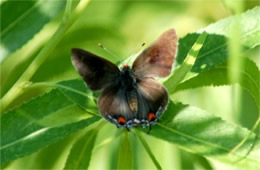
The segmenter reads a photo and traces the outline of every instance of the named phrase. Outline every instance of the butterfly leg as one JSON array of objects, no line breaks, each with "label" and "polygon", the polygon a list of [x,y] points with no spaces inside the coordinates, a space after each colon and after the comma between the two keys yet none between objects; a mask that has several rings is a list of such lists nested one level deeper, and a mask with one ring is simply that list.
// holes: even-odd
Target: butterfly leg
[{"label": "butterfly leg", "polygon": [[152,129],[152,125],[150,123],[148,127],[149,127],[149,128],[147,132],[148,135]]}]

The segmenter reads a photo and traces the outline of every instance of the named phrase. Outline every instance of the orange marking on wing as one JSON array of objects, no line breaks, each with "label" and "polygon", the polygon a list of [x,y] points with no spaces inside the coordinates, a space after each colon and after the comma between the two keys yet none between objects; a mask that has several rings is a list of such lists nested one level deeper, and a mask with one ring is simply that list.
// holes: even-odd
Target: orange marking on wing
[{"label": "orange marking on wing", "polygon": [[154,120],[155,120],[155,113],[149,113],[148,116],[148,121],[150,122]]},{"label": "orange marking on wing", "polygon": [[123,125],[124,124],[126,123],[126,119],[124,118],[125,117],[119,116],[117,120],[118,123]]}]

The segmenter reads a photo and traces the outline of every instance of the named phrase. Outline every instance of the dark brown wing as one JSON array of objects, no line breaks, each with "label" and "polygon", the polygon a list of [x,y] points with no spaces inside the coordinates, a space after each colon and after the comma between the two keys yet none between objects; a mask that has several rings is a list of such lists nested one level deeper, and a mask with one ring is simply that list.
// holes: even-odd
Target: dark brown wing
[{"label": "dark brown wing", "polygon": [[164,87],[164,86],[152,78],[145,78],[138,83],[138,95],[139,93],[138,100],[138,115],[140,116],[139,119],[147,119],[149,113],[153,113],[156,114],[157,117],[161,117],[160,116],[165,109],[168,103],[168,95],[167,91]]},{"label": "dark brown wing", "polygon": [[88,86],[91,90],[99,90],[104,88],[116,82],[117,79],[120,71],[116,65],[109,61],[103,58],[97,56],[91,53],[81,49],[74,48],[73,50],[72,48],[72,62],[74,66],[80,74],[84,79]]},{"label": "dark brown wing", "polygon": [[170,29],[162,34],[153,44],[142,52],[133,63],[133,70],[135,75],[140,78],[147,77],[164,77],[168,76],[171,72],[173,62],[176,54],[177,48],[177,37],[176,33],[174,29]]},{"label": "dark brown wing", "polygon": [[112,86],[105,89],[104,90],[99,98],[98,103],[99,110],[103,117],[110,121],[111,122],[117,125],[118,123],[118,119],[121,115],[125,120],[125,121],[134,119],[133,118],[133,115],[129,107],[126,96],[125,91],[121,88],[113,86]]}]

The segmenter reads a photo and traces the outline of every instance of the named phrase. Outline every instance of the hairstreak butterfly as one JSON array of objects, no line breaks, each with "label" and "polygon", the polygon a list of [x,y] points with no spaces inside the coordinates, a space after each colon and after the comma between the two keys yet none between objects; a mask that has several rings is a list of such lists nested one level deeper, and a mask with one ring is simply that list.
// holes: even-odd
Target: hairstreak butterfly
[{"label": "hairstreak butterfly", "polygon": [[161,34],[159,38],[150,46],[143,51],[136,59],[131,67],[125,64],[120,69],[116,65],[109,61],[84,50],[76,48],[72,49],[72,60],[73,64],[84,80],[89,88],[93,91],[102,90],[101,94],[98,100],[98,104],[99,110],[103,117],[118,127],[123,127],[128,128],[139,126],[151,128],[151,125],[158,121],[165,109],[168,103],[168,93],[164,86],[154,79],[156,77],[167,77],[171,72],[172,66],[177,50],[177,37],[174,29],[171,29]]}]

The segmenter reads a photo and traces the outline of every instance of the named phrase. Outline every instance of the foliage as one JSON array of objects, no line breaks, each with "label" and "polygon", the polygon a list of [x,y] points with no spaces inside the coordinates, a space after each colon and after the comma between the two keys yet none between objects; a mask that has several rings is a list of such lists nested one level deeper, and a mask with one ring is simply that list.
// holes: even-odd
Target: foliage
[{"label": "foliage", "polygon": [[[151,161],[148,168],[165,169],[166,165],[162,163],[162,158],[156,150],[162,148],[163,141],[173,144],[193,158],[192,165],[196,163],[201,167],[212,168],[215,160],[238,167],[260,169],[260,141],[257,134],[254,130],[248,130],[239,123],[235,124],[220,117],[220,115],[190,104],[185,104],[172,100],[176,94],[189,89],[198,90],[203,87],[233,86],[237,83],[250,94],[255,107],[259,109],[259,69],[252,56],[260,43],[259,17],[260,7],[250,9],[239,15],[228,17],[195,32],[190,31],[186,32],[184,37],[180,38],[174,71],[164,82],[171,98],[167,109],[158,123],[152,127],[152,131],[147,134],[147,129],[137,128],[130,133],[126,131],[119,131],[113,126],[105,122],[98,113],[97,100],[99,93],[92,93],[86,86],[82,79],[74,79],[77,74],[71,65],[70,56],[70,48],[75,47],[86,47],[91,51],[97,53],[114,62],[115,58],[94,46],[99,42],[105,43],[107,49],[116,49],[124,56],[132,51],[122,45],[127,42],[135,48],[141,40],[139,36],[145,33],[144,39],[148,37],[157,38],[151,33],[160,32],[173,25],[162,22],[156,31],[146,32],[150,27],[143,22],[151,23],[162,20],[169,21],[166,16],[178,15],[172,9],[180,12],[186,10],[193,2],[120,2],[104,2],[94,1],[88,4],[89,1],[51,1],[5,1],[1,3],[1,15],[6,16],[1,22],[1,78],[1,129],[0,140],[1,164],[2,168],[13,168],[26,169],[35,168],[44,169],[40,162],[44,162],[43,153],[58,151],[57,142],[66,144],[66,152],[60,154],[60,161],[53,161],[53,167],[67,169],[78,169],[115,167],[119,169],[131,169],[144,168],[146,163],[136,164],[141,159],[145,162]],[[240,36],[243,67],[238,69],[240,78],[234,82],[230,80],[230,43],[236,43],[229,40],[235,37],[230,33],[232,29],[232,24],[237,18],[240,22],[241,32]],[[38,39],[43,36],[46,29],[53,34],[50,39],[42,44]],[[102,150],[106,156],[110,153],[114,153],[116,161],[110,160],[97,154]],[[96,159],[110,162],[104,165],[92,164]],[[30,164],[24,165],[23,159],[39,160]],[[132,26],[144,27],[131,34]],[[144,149],[147,153],[145,158],[141,155]],[[158,4],[164,10],[157,9]],[[121,56],[118,60],[126,59]],[[32,44],[39,47],[32,48]],[[18,58],[21,54],[25,58]],[[144,145],[141,149],[137,146]],[[9,11],[14,11],[9,15]],[[257,122],[254,127],[258,127]],[[140,139],[140,143],[135,142]],[[114,136],[110,135],[115,132]]]}]

